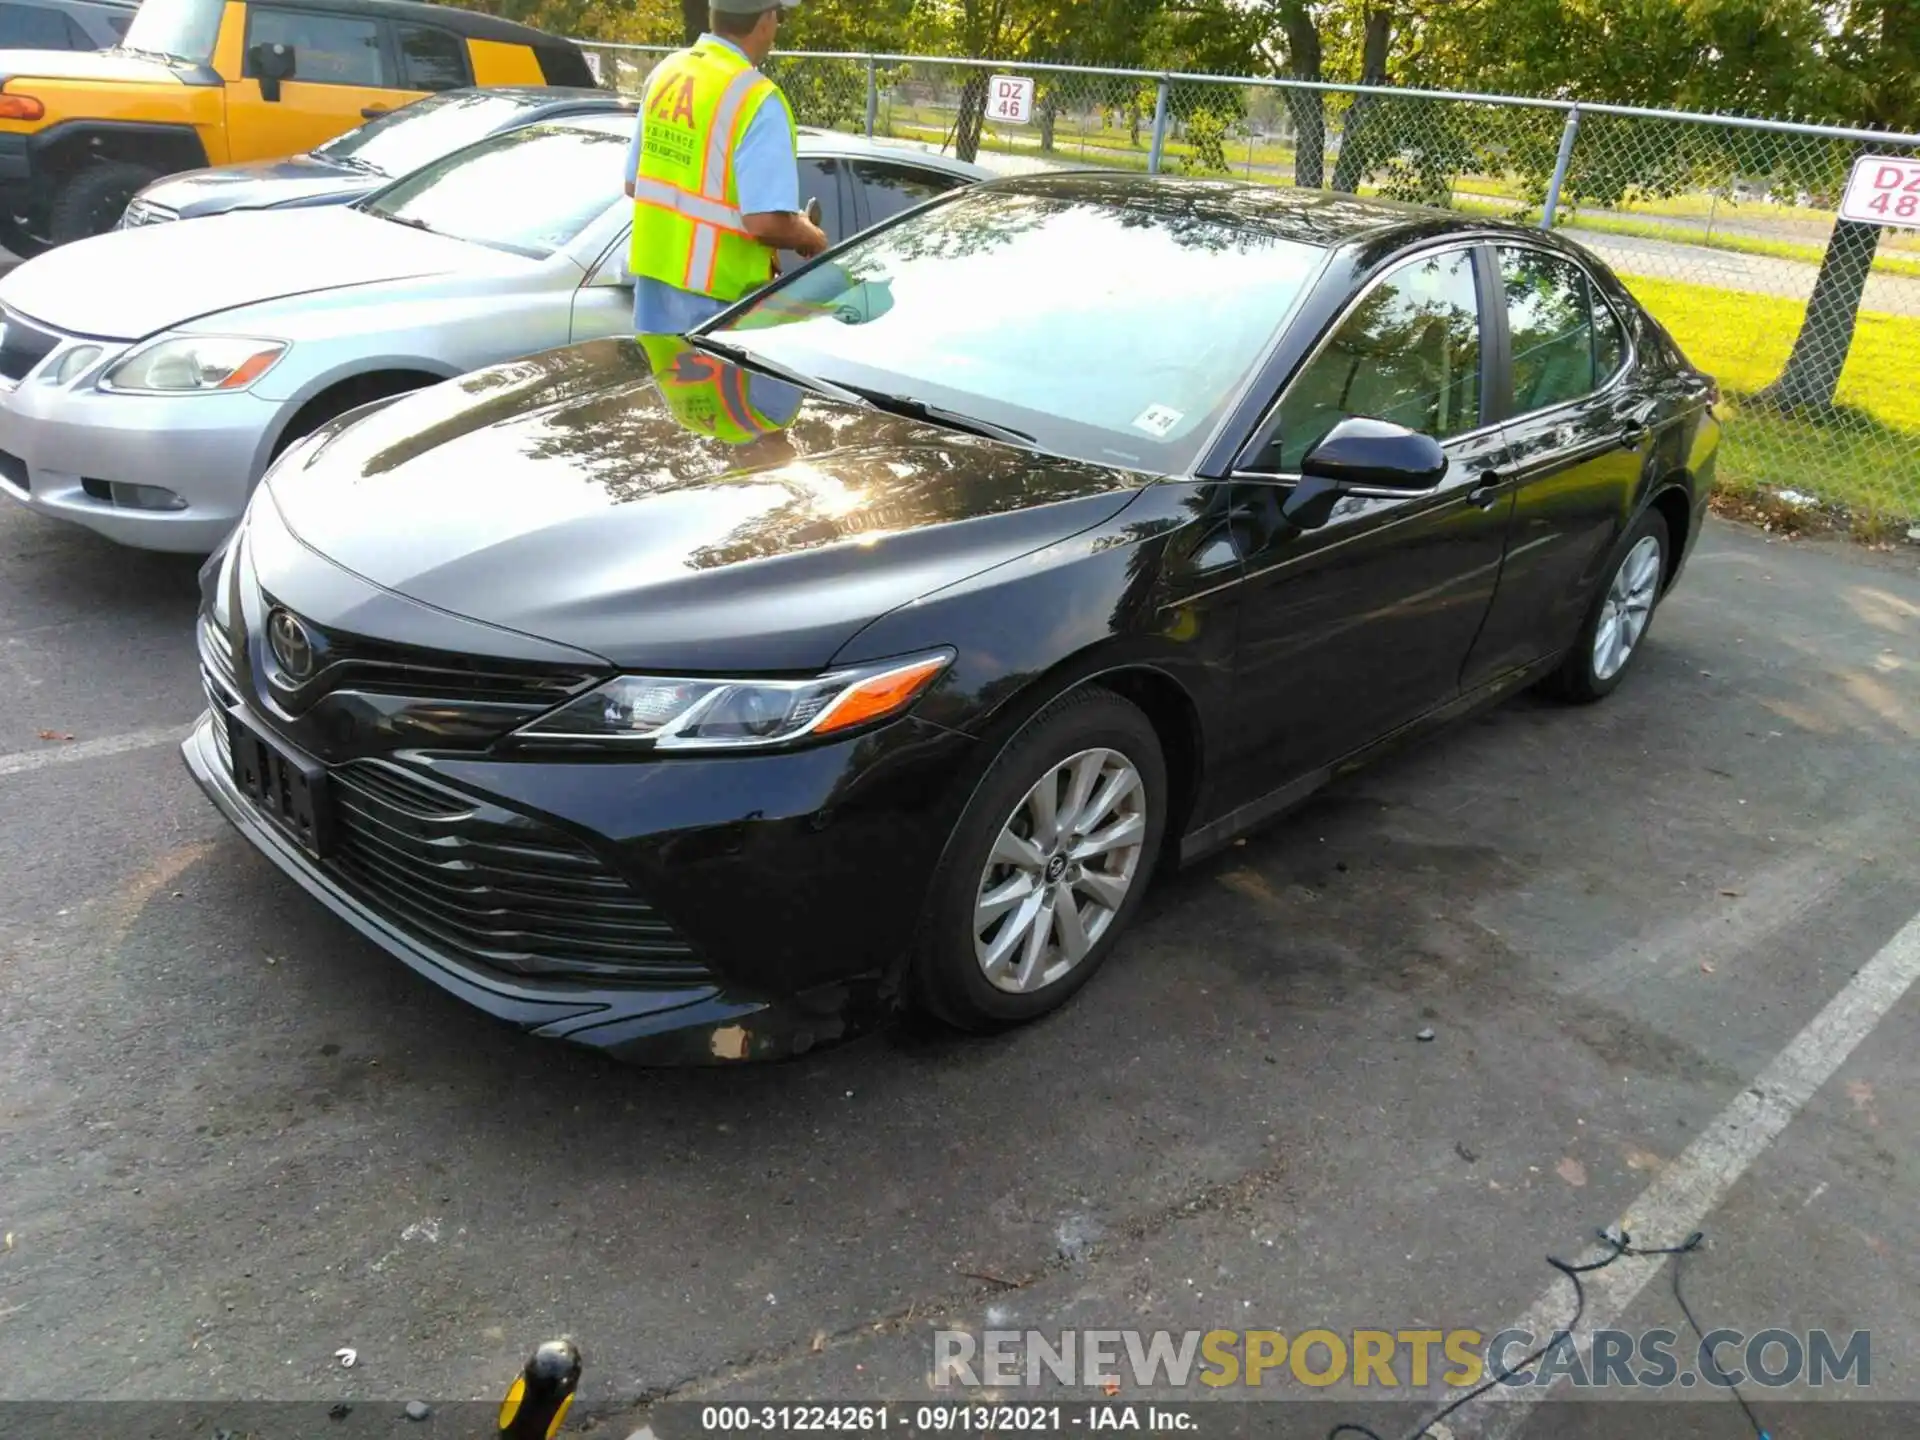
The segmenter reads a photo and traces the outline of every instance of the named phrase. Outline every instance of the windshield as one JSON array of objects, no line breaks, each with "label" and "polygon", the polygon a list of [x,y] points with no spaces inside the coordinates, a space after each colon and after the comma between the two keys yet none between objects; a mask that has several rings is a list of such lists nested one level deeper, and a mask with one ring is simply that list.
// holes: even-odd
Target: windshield
[{"label": "windshield", "polygon": [[621,197],[621,174],[627,138],[617,133],[538,124],[509,131],[428,164],[365,201],[361,207],[369,213],[457,238],[543,259],[567,243]]},{"label": "windshield", "polygon": [[316,155],[339,162],[349,162],[389,176],[405,175],[493,133],[528,109],[522,101],[481,90],[443,92],[408,104],[331,140],[314,151]]},{"label": "windshield", "polygon": [[219,0],[143,0],[121,42],[124,48],[170,56],[198,63],[208,62],[213,53],[224,8]]},{"label": "windshield", "polygon": [[1166,472],[1187,469],[1241,379],[1257,361],[1325,254],[1320,247],[1284,240],[1254,225],[1197,215],[1184,205],[986,190],[970,192],[852,244],[831,261],[776,285],[718,330],[746,350],[820,379],[903,396],[1034,435],[1043,447],[1091,461]]}]

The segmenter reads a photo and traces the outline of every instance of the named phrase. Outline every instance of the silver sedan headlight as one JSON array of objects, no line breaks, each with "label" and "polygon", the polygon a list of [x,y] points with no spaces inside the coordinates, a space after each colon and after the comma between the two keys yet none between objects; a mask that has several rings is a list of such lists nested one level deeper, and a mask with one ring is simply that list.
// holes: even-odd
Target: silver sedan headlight
[{"label": "silver sedan headlight", "polygon": [[177,394],[244,391],[274,366],[289,348],[288,342],[252,337],[224,336],[177,336],[153,341],[130,352],[100,377],[99,388],[110,393]]}]

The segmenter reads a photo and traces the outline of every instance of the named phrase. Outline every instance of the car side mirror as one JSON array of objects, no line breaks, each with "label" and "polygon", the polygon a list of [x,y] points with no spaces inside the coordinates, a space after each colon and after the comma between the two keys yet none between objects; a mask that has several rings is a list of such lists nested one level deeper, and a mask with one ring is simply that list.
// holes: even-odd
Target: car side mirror
[{"label": "car side mirror", "polygon": [[1365,417],[1350,417],[1339,422],[1300,462],[1301,477],[1279,509],[1284,522],[1302,531],[1324,526],[1338,501],[1349,492],[1360,489],[1412,494],[1428,491],[1443,478],[1449,462],[1440,444],[1431,437],[1392,423]]},{"label": "car side mirror", "polygon": [[281,82],[295,77],[296,59],[293,47],[279,43],[253,45],[249,52],[250,65],[259,83],[262,100],[277,104],[281,99]]},{"label": "car side mirror", "polygon": [[1392,423],[1366,417],[1350,417],[1339,422],[1305,457],[1300,465],[1303,477],[1328,481],[1344,488],[1361,488],[1417,493],[1432,489],[1443,477],[1449,464],[1444,450],[1435,438]]}]

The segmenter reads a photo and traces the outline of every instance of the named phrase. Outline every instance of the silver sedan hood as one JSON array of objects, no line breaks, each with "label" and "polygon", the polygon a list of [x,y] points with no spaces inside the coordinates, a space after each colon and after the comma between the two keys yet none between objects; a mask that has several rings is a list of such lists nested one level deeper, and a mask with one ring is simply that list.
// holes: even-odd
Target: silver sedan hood
[{"label": "silver sedan hood", "polygon": [[485,247],[421,231],[349,209],[305,209],[235,213],[108,233],[64,245],[22,264],[0,280],[0,302],[60,330],[99,338],[133,340],[221,311],[304,293],[462,271],[490,269],[501,262],[524,266],[527,260]]}]

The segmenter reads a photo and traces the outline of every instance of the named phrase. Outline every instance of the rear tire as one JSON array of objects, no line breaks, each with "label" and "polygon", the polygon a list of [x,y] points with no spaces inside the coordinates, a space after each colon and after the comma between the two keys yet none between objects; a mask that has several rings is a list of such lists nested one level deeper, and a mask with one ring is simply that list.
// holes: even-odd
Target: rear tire
[{"label": "rear tire", "polygon": [[56,195],[48,215],[51,244],[56,246],[110,231],[117,226],[132,196],[160,177],[160,172],[131,162],[109,161],[86,166],[70,177]]},{"label": "rear tire", "polygon": [[953,833],[934,881],[909,973],[908,992],[917,1008],[959,1029],[986,1032],[1022,1024],[1055,1010],[1091,979],[1134,917],[1158,856],[1168,807],[1168,780],[1159,738],[1142,710],[1112,692],[1091,687],[1072,692],[1041,711],[1010,741],[981,783]]},{"label": "rear tire", "polygon": [[1554,697],[1572,703],[1592,703],[1611,693],[1623,680],[1634,658],[1641,652],[1669,569],[1670,532],[1663,516],[1652,508],[1646,510],[1615,546],[1577,640],[1559,667],[1540,687]]}]

